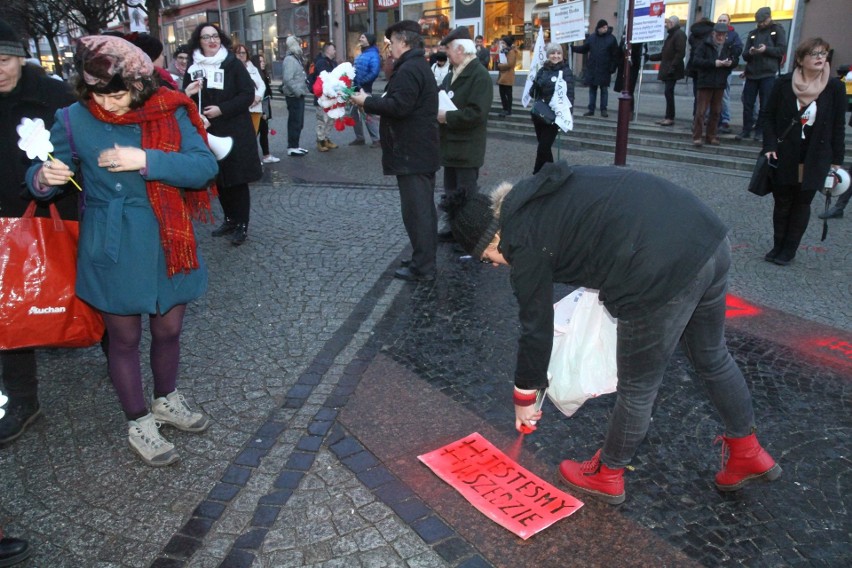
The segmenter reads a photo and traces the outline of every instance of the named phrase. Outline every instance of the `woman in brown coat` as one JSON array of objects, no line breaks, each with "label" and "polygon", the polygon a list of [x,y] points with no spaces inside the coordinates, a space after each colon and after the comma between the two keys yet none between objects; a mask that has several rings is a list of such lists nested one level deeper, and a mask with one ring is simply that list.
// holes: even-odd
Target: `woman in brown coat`
[{"label": "woman in brown coat", "polygon": [[497,81],[502,108],[503,109],[499,114],[500,117],[512,116],[512,90],[515,80],[515,68],[517,61],[518,53],[518,49],[513,46],[514,38],[507,35],[500,39],[500,53],[505,55],[506,63],[499,62],[497,66],[499,72]]}]

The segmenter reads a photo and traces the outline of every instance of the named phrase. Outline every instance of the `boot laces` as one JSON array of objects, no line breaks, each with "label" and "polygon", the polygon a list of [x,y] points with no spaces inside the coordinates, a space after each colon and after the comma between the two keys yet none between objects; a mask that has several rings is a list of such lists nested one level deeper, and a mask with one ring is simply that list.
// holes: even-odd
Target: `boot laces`
[{"label": "boot laces", "polygon": [[730,447],[723,435],[718,435],[714,441],[714,445],[721,443],[722,444],[720,460],[720,469],[724,470],[728,460],[730,456]]},{"label": "boot laces", "polygon": [[592,474],[596,473],[600,468],[600,452],[597,452],[591,459],[582,463],[580,469],[583,474]]}]

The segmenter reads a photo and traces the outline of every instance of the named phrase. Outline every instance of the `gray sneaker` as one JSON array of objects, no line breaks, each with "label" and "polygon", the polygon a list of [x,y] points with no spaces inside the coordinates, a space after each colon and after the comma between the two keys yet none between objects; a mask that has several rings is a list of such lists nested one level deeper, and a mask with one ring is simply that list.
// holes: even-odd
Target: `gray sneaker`
[{"label": "gray sneaker", "polygon": [[187,403],[183,395],[176,390],[165,397],[161,397],[154,400],[151,409],[151,411],[156,420],[162,423],[170,425],[181,430],[193,432],[200,432],[206,430],[211,422],[208,416],[198,412],[192,412]]},{"label": "gray sneaker", "polygon": [[153,415],[149,413],[145,416],[136,420],[129,421],[129,431],[128,440],[130,445],[148,465],[157,467],[171,464],[180,459],[173,445],[160,435],[158,422]]}]

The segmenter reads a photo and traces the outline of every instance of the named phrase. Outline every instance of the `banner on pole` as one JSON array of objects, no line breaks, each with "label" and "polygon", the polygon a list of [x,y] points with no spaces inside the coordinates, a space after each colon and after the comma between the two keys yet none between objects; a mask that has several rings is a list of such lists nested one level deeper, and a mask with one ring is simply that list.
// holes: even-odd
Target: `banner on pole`
[{"label": "banner on pole", "polygon": [[478,433],[474,433],[434,451],[418,456],[435,474],[454,488],[478,510],[497,523],[525,540],[556,522],[573,514],[583,506],[582,502],[539,478],[513,461]]},{"label": "banner on pole", "polygon": [[521,101],[524,108],[528,107],[530,103],[530,97],[529,93],[535,78],[539,70],[546,60],[543,26],[540,26],[536,40],[533,49],[533,54],[522,95]]},{"label": "banner on pole", "polygon": [[562,43],[568,43],[585,39],[586,26],[583,2],[583,0],[574,0],[566,3],[553,6],[549,8],[550,15],[551,37],[551,42]]},{"label": "banner on pole", "polygon": [[662,0],[635,0],[634,5],[632,34],[631,43],[640,43],[658,41],[665,39],[665,2]]}]

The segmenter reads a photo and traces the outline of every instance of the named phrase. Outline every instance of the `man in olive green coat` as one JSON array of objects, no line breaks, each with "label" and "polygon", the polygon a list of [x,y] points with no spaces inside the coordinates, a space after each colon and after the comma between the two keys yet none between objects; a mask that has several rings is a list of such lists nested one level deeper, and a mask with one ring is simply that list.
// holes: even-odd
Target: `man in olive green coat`
[{"label": "man in olive green coat", "polygon": [[[441,45],[447,46],[447,54],[452,67],[441,86],[457,110],[446,110],[439,107],[438,116],[440,135],[440,152],[441,164],[444,168],[444,194],[441,201],[451,200],[455,196],[477,191],[477,182],[480,168],[484,162],[488,113],[493,99],[493,85],[488,71],[477,63],[475,45],[471,38],[467,27],[458,27],[442,40]],[[453,242],[452,232],[447,229],[439,232],[439,241]]]}]

